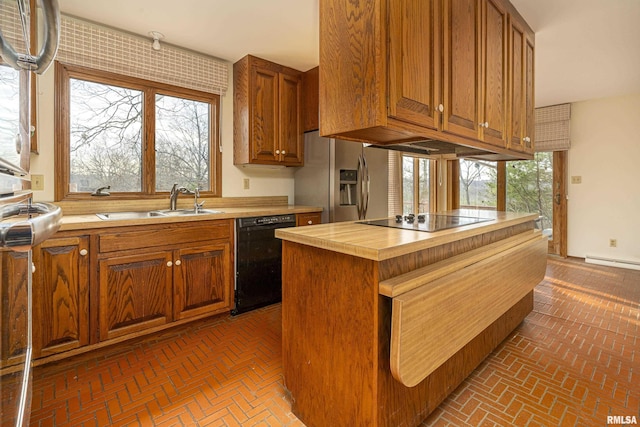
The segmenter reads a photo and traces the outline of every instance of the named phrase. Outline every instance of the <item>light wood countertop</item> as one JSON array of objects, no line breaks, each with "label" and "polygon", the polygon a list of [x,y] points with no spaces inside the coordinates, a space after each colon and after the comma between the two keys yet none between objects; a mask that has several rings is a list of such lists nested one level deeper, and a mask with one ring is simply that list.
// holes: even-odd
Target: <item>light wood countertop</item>
[{"label": "light wood countertop", "polygon": [[[277,206],[271,206],[234,207],[213,207],[209,209],[219,210],[223,213],[191,215],[168,217],[159,216],[155,217],[134,219],[108,220],[102,220],[94,213],[64,215],[62,220],[61,231],[106,228],[115,227],[169,223],[190,222],[207,220],[230,219],[245,217],[277,215],[319,212],[323,211],[321,207],[287,205]],[[126,209],[129,211],[136,211],[136,209]],[[137,209],[143,211],[146,209]]]},{"label": "light wood countertop", "polygon": [[434,232],[415,231],[362,224],[357,221],[322,224],[304,227],[280,229],[276,230],[276,236],[280,239],[368,259],[379,261],[392,258],[489,232],[534,220],[538,218],[538,214],[503,212],[465,209],[438,213],[450,215],[471,216],[493,219],[490,221]]}]

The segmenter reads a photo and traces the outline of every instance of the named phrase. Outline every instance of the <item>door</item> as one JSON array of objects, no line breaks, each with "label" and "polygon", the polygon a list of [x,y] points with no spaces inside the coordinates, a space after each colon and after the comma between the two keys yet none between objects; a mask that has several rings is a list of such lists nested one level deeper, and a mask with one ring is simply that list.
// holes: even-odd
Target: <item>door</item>
[{"label": "door", "polygon": [[170,322],[172,311],[172,251],[161,251],[128,256],[114,257],[99,262],[99,291],[100,295],[99,310],[99,328],[101,341],[132,333]]},{"label": "door", "polygon": [[278,133],[278,74],[276,71],[251,65],[250,85],[253,89],[251,92],[251,103],[250,107],[252,111],[250,126],[252,126],[250,146],[251,161],[263,161],[272,162],[278,159],[276,154]]},{"label": "door", "polygon": [[444,0],[444,32],[444,97],[443,130],[452,133],[472,139],[478,139],[480,87],[478,80],[480,73],[480,0]]},{"label": "door", "polygon": [[223,242],[195,248],[175,250],[174,273],[174,321],[213,312],[222,308],[231,306],[231,297],[233,266],[229,242]]},{"label": "door", "polygon": [[481,111],[483,115],[481,122],[481,140],[502,148],[506,148],[506,105],[507,97],[506,93],[507,59],[507,14],[504,3],[493,0],[487,0],[483,2],[482,21],[482,45],[483,49],[482,62],[482,102]]},{"label": "door", "polygon": [[43,357],[89,344],[89,287],[88,236],[50,239],[34,250],[34,262],[38,267],[34,275],[34,322],[33,341],[35,357]]},{"label": "door", "polygon": [[440,70],[440,34],[438,0],[402,0],[390,3],[389,12],[389,96],[388,115],[397,119],[437,130],[439,117],[436,105],[440,103],[440,85],[441,81]]},{"label": "door", "polygon": [[552,235],[549,241],[549,253],[567,257],[567,184],[567,165],[568,151],[558,151],[553,153],[553,230]]},{"label": "door", "polygon": [[523,27],[516,21],[511,18],[509,28],[509,55],[510,59],[509,64],[509,100],[510,112],[508,142],[507,142],[509,150],[524,151],[525,123],[524,125],[525,113],[525,99],[524,72],[525,68],[524,57],[524,43],[525,35]]},{"label": "door", "polygon": [[303,160],[302,156],[303,150],[303,143],[301,121],[301,100],[302,82],[301,75],[292,75],[284,73],[279,73],[279,122],[278,126],[279,130],[279,145],[276,151],[277,155],[279,151],[279,159],[288,166],[303,165]]}]

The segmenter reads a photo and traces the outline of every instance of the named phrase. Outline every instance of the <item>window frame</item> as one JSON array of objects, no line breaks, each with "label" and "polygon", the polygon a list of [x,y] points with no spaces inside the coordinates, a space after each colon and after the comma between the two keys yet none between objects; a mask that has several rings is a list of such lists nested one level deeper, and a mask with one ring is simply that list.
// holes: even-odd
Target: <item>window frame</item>
[{"label": "window frame", "polygon": [[142,180],[140,192],[111,192],[109,199],[153,199],[166,198],[170,191],[155,191],[155,100],[156,94],[171,96],[207,103],[211,106],[209,125],[209,173],[210,189],[200,191],[201,197],[221,197],[222,187],[222,157],[220,141],[220,95],[180,87],[80,66],[66,64],[55,61],[55,137],[55,158],[56,172],[54,196],[55,201],[70,200],[85,200],[93,198],[88,192],[77,193],[69,191],[70,169],[70,79],[78,79],[102,84],[113,85],[141,91],[143,95],[142,142]]},{"label": "window frame", "polygon": [[[437,196],[436,179],[437,181],[437,170],[438,160],[430,156],[426,156],[403,152],[400,153],[401,163],[402,164],[405,157],[413,159],[413,171],[412,184],[414,197],[412,203],[412,210],[413,214],[424,213],[419,211],[419,190],[420,184],[418,179],[419,177],[419,164],[420,160],[424,160],[428,161],[429,169],[429,213],[433,213],[436,212]],[[403,167],[401,165],[400,172],[400,179],[402,207],[402,211],[404,211],[404,193],[402,190],[404,183]]]}]

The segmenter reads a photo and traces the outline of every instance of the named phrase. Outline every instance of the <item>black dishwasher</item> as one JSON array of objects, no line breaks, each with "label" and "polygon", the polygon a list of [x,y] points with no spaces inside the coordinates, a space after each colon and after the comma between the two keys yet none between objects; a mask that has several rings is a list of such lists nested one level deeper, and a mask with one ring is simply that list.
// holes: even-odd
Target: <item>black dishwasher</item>
[{"label": "black dishwasher", "polygon": [[281,301],[282,295],[281,283],[282,269],[282,245],[280,239],[275,238],[275,229],[296,226],[296,218],[295,214],[242,218],[236,219],[236,272],[235,295],[235,307],[231,312],[232,316]]}]

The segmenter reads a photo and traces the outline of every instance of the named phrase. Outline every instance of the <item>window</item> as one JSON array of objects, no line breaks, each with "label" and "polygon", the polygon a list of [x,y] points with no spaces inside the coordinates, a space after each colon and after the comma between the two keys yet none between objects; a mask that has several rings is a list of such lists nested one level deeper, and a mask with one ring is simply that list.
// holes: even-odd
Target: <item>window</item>
[{"label": "window", "polygon": [[516,212],[538,212],[540,217],[536,225],[543,230],[544,234],[551,237],[553,228],[553,152],[536,152],[533,160],[508,162],[506,170],[506,210]]},{"label": "window", "polygon": [[474,160],[460,159],[459,176],[460,187],[459,189],[460,199],[459,208],[467,208],[495,210],[497,207],[497,169],[496,162]]},{"label": "window", "polygon": [[56,69],[56,97],[58,120],[56,152],[58,163],[64,168],[56,179],[56,200],[86,197],[98,187],[109,186],[113,197],[151,197],[170,190],[173,184],[177,183],[190,189],[198,188],[202,194],[220,196],[221,188],[220,170],[221,160],[218,147],[219,96],[105,72],[57,64]]},{"label": "window", "polygon": [[[19,98],[20,83],[19,80],[19,73],[11,67],[0,65],[0,139],[3,141],[12,141],[19,132],[20,103]],[[14,144],[0,144],[0,157],[7,159],[12,159],[16,156]]]},{"label": "window", "polygon": [[402,214],[405,215],[412,213],[416,214],[421,213],[427,213],[431,211],[431,196],[430,185],[431,181],[430,174],[430,166],[431,160],[425,158],[403,155],[402,158]]}]

